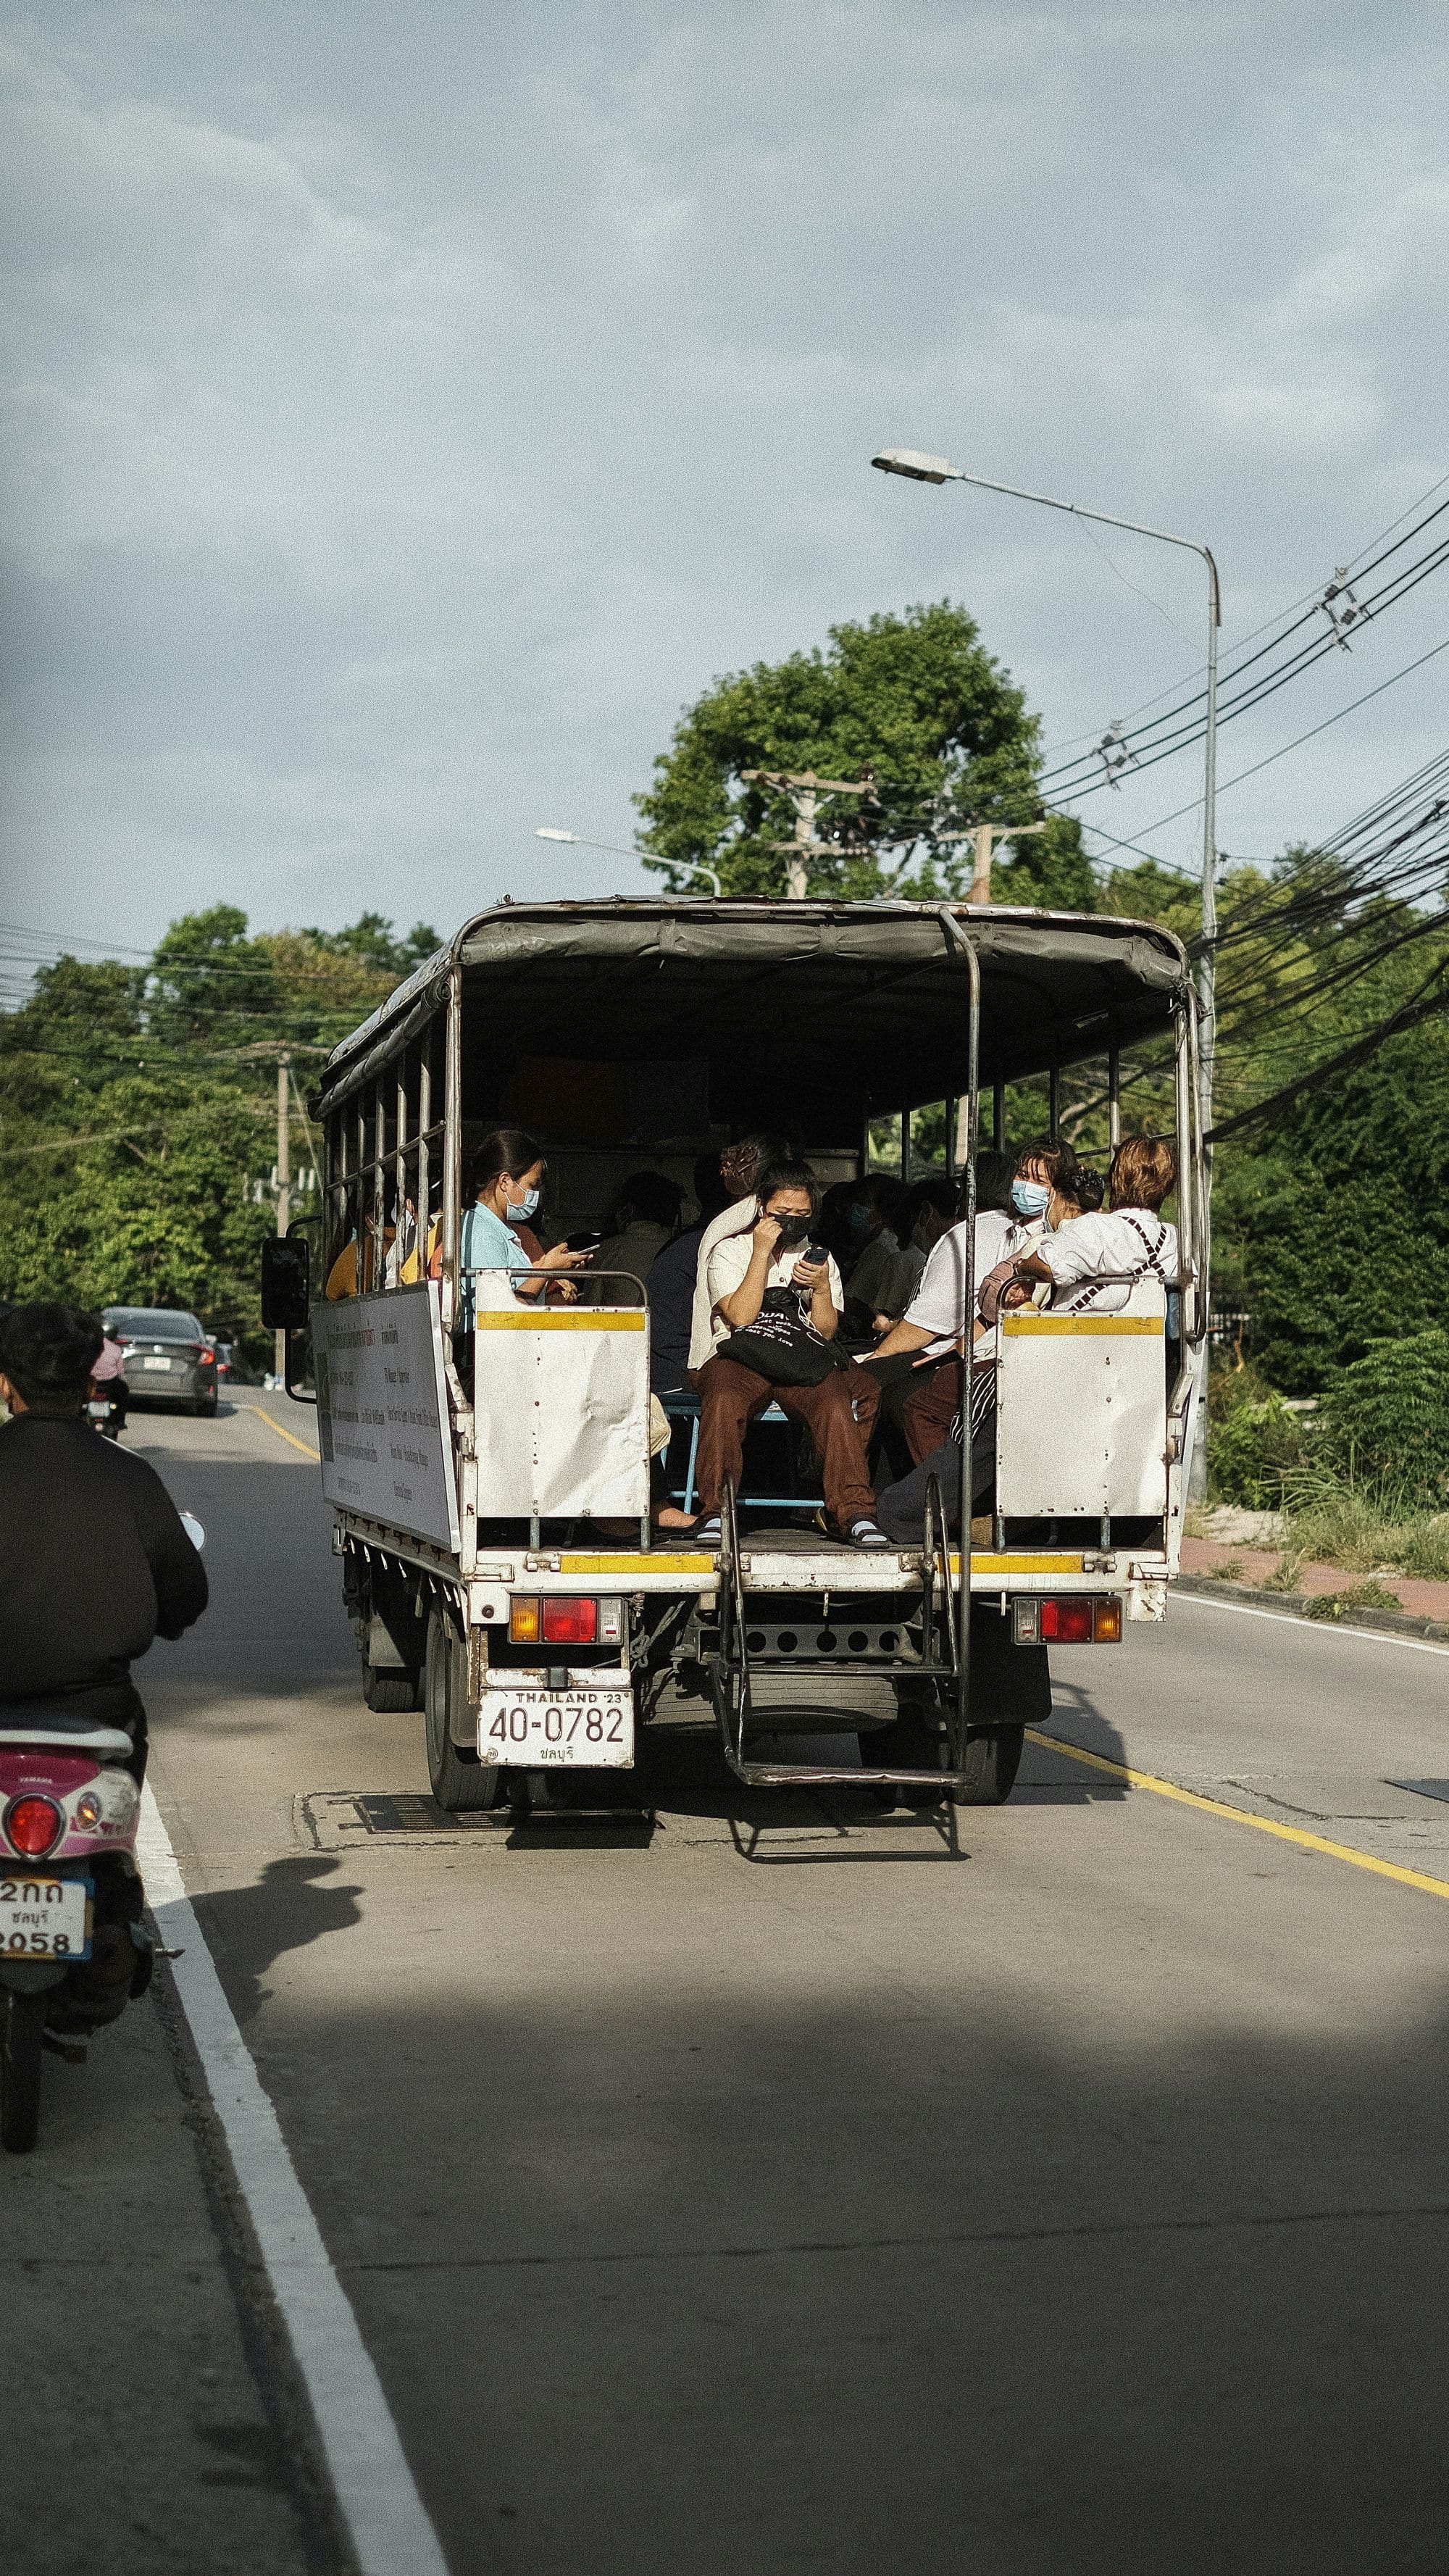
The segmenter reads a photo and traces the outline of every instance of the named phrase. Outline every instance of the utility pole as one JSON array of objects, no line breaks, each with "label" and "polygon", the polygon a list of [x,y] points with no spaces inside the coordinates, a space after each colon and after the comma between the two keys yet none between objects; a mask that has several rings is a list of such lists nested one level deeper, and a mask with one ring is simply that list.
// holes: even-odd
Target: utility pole
[{"label": "utility pole", "polygon": [[[290,1119],[289,1084],[291,1057],[283,1051],[277,1058],[277,1160],[276,1233],[285,1237],[290,1220]],[[286,1365],[286,1333],[278,1330],[275,1340],[275,1372],[279,1380],[285,1381]]]},{"label": "utility pole", "polygon": [[947,838],[970,837],[974,845],[974,870],[968,901],[973,904],[989,904],[991,900],[991,867],[995,844],[1042,832],[1047,828],[1045,820],[1026,825],[977,824],[968,834],[941,836]]},{"label": "utility pole", "polygon": [[789,899],[804,899],[808,891],[808,860],[813,856],[832,853],[834,845],[814,837],[819,794],[846,794],[866,799],[874,794],[874,774],[867,766],[860,781],[848,782],[823,778],[814,773],[780,773],[751,768],[740,773],[745,780],[765,784],[789,793],[796,812],[796,833],[790,841],[771,845],[786,853],[787,895]]}]

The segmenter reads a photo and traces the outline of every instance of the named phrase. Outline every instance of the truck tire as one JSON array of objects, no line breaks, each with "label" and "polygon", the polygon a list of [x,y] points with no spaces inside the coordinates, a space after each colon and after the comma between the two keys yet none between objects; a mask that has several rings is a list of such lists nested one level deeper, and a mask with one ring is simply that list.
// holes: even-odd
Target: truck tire
[{"label": "truck tire", "polygon": [[0,1993],[0,2145],[9,2153],[27,2153],[35,2146],[38,2128],[43,2036],[47,1996],[43,1993],[22,1993],[13,1991]]},{"label": "truck tire", "polygon": [[438,1805],[450,1813],[478,1812],[504,1803],[504,1774],[499,1766],[482,1764],[476,1754],[454,1742],[453,1723],[461,1701],[467,1703],[467,1648],[448,1619],[436,1608],[429,1619],[424,1695],[426,1747],[431,1788]]},{"label": "truck tire", "polygon": [[985,1806],[1005,1803],[1015,1782],[1023,1751],[1024,1727],[1004,1725],[979,1733],[968,1734],[961,1786],[953,1785],[949,1795],[957,1806]]},{"label": "truck tire", "polygon": [[410,1711],[416,1709],[418,1676],[403,1669],[383,1669],[367,1663],[364,1667],[363,1694],[365,1704],[369,1709],[380,1712]]}]

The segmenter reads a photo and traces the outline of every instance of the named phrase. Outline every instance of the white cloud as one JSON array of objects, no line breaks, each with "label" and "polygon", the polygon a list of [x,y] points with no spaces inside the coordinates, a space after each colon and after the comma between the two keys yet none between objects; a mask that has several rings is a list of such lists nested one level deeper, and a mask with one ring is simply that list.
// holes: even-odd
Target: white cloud
[{"label": "white cloud", "polygon": [[[405,16],[365,0],[340,19],[259,0],[13,18],[0,48],[8,238],[5,538],[13,570],[9,844],[31,917],[80,927],[122,870],[144,933],[182,905],[230,893],[268,919],[463,910],[495,886],[541,881],[537,820],[627,840],[629,801],[682,704],[715,672],[821,638],[833,620],[948,590],[967,599],[1060,738],[1102,723],[1188,664],[1201,609],[1192,566],[1129,540],[1111,553],[1169,626],[1068,526],[999,501],[888,486],[865,463],[883,437],[950,449],[989,471],[1213,538],[1238,629],[1310,586],[1440,472],[1447,180],[1432,105],[1444,31],[1429,10],[970,8],[923,0],[734,0],[684,19],[649,0],[489,14],[426,0]],[[1432,703],[1410,684],[1245,795],[1243,825],[1268,844],[1328,823],[1411,764]],[[1444,616],[1431,583],[1396,623],[1271,708],[1254,753],[1406,659]],[[1193,788],[1170,768],[1094,809],[1126,837]],[[628,865],[577,857],[559,884],[620,883]]]}]

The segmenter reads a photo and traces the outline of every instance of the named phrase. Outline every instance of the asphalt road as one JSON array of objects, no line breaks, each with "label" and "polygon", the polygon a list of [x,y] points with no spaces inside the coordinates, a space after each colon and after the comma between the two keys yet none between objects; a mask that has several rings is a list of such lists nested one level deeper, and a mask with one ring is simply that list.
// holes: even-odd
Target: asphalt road
[{"label": "asphalt road", "polygon": [[[206,1424],[133,1416],[133,1436],[207,1525],[214,1605],[202,1629],[147,1663],[155,1791],[222,1979],[349,2297],[453,2573],[961,2570],[963,2576],[1222,2576],[1449,2568],[1443,2364],[1449,1901],[1262,1828],[1275,1823],[1449,1884],[1449,1804],[1387,1782],[1449,1779],[1449,1658],[1181,1599],[1164,1630],[1060,1657],[1053,1735],[1239,1812],[1226,1818],[1036,1745],[1005,1809],[963,1813],[956,1850],[929,1821],[732,1796],[710,1758],[671,1757],[653,1832],[573,1824],[447,1836],[395,1829],[426,1782],[420,1720],[365,1711],[314,1467],[249,1407]],[[0,2177],[0,2275],[17,2289],[25,2352],[20,2419],[57,2501],[29,2571],[341,2568],[348,2564],[215,2139],[149,2004],[97,2041],[84,2071],[49,2062],[41,2150]],[[98,2332],[107,2396],[87,2417],[85,2476],[65,2476]],[[308,1440],[308,1416],[268,1400],[279,1423]]]}]

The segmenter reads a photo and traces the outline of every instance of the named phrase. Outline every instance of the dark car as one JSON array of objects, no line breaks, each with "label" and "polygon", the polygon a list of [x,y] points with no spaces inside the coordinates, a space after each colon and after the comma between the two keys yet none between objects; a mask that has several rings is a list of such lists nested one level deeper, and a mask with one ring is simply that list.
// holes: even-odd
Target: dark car
[{"label": "dark car", "polygon": [[161,1308],[111,1307],[102,1311],[105,1328],[121,1342],[125,1377],[130,1399],[176,1405],[197,1415],[214,1416],[217,1410],[216,1347],[196,1316],[186,1311]]}]

